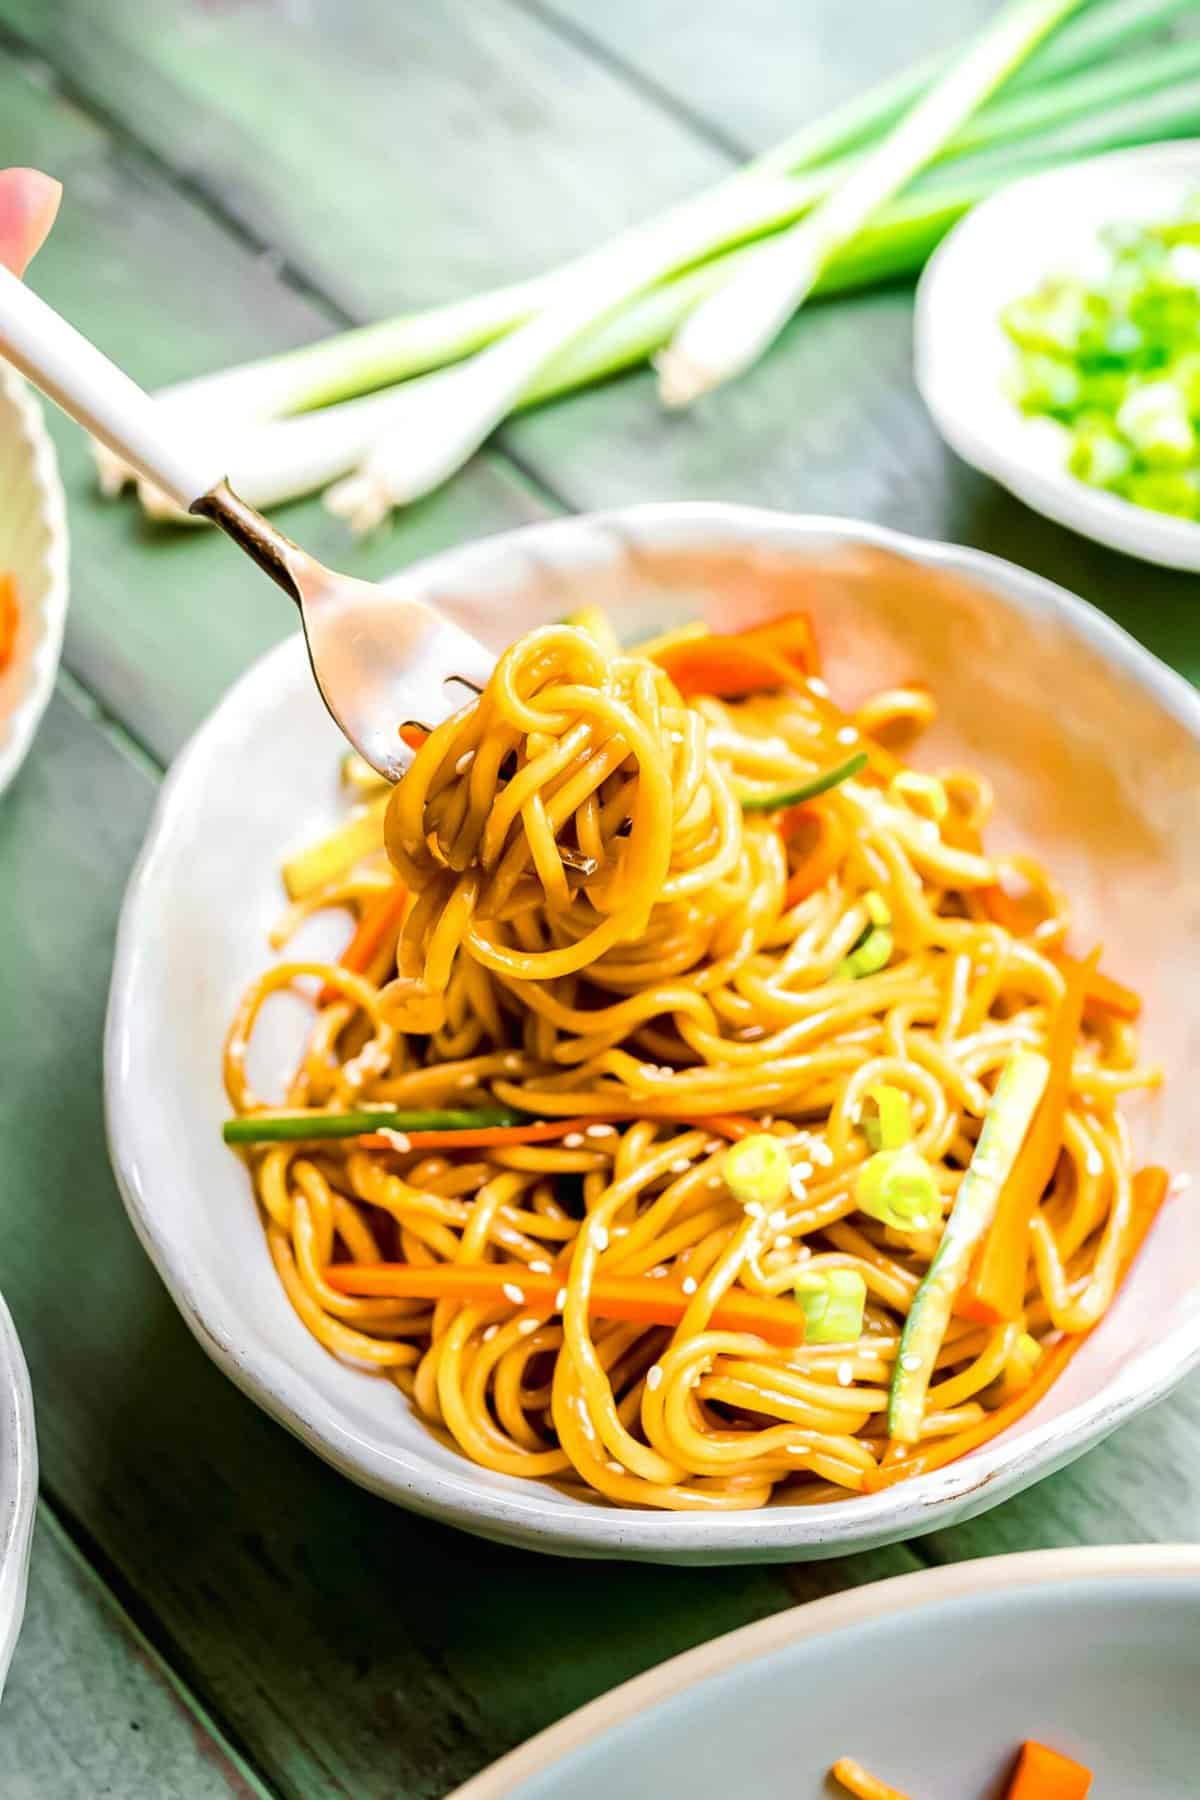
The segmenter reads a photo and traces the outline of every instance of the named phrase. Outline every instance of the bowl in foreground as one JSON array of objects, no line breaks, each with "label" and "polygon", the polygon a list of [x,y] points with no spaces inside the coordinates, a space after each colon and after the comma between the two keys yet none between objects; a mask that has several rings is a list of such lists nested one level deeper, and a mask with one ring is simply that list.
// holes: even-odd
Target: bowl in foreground
[{"label": "bowl in foreground", "polygon": [[970,212],[934,254],[918,286],[914,353],[918,386],[942,436],[963,459],[994,478],[1034,510],[1108,546],[1168,567],[1200,571],[1200,523],[1144,508],[1077,479],[1066,467],[1067,433],[1050,420],[1026,418],[1004,390],[1016,353],[1000,322],[1002,308],[1031,291],[1047,276],[1089,266],[1101,229],[1114,223],[1152,223],[1172,218],[1200,189],[1200,141],[1186,141],[1116,152],[1014,182]]},{"label": "bowl in foreground", "polygon": [[23,760],[50,697],[60,657],[67,602],[67,534],[64,499],[54,451],[43,421],[40,403],[22,379],[7,365],[0,364],[0,574],[15,575],[20,605],[20,620],[12,658],[0,674],[0,794],[10,782]]},{"label": "bowl in foreground", "polygon": [[1,1692],[21,1626],[25,1601],[27,1573],[37,1494],[37,1460],[32,1398],[26,1367],[10,1314],[0,1298],[0,1688]]},{"label": "bowl in foreground", "polygon": [[677,1657],[566,1718],[457,1791],[455,1800],[605,1800],[613,1794],[684,1794],[695,1800],[830,1800],[825,1773],[839,1756],[852,1755],[883,1779],[924,1800],[995,1800],[1025,1737],[1047,1743],[1094,1770],[1096,1794],[1188,1800],[1195,1790],[1194,1698],[1200,1679],[1200,1551],[1191,1546],[1042,1551],[930,1569],[794,1608]]},{"label": "bowl in foreground", "polygon": [[[497,1539],[560,1553],[710,1562],[831,1555],[945,1526],[997,1502],[1065,1463],[1164,1392],[1200,1359],[1200,1211],[1183,1201],[1166,1207],[1119,1302],[1046,1399],[1019,1424],[960,1463],[868,1498],[729,1514],[625,1512],[480,1469],[430,1434],[391,1385],[337,1363],[304,1330],[276,1282],[244,1168],[222,1142],[221,1043],[241,990],[270,958],[266,934],[281,912],[280,861],[337,822],[340,737],[322,711],[298,638],[272,651],[227,695],[181,756],[166,785],[123,911],[107,1026],[106,1093],[112,1158],[133,1223],[189,1324],[209,1353],[255,1400],[353,1479],[399,1502]],[[1111,967],[1145,994],[1147,1054],[1175,1071],[1200,1061],[1200,1018],[1177,1003],[1200,953],[1200,844],[1192,816],[1200,778],[1200,697],[1089,607],[1043,581],[979,553],[924,544],[872,527],[708,505],[651,507],[540,526],[452,552],[409,572],[395,584],[435,602],[498,649],[525,629],[588,603],[604,604],[628,639],[701,614],[720,629],[804,605],[812,610],[832,691],[850,705],[882,683],[919,676],[930,683],[943,710],[917,761],[981,767],[997,788],[997,846],[1023,839],[1053,867],[1074,899],[1081,939],[1102,935]],[[1132,1110],[1137,1154],[1181,1171],[1200,1165],[1200,1115],[1179,1078]],[[277,1093],[297,1054],[305,1008],[280,1003],[255,1044],[250,1074],[261,1092]],[[326,919],[334,938],[306,946],[335,953],[344,931]]]}]

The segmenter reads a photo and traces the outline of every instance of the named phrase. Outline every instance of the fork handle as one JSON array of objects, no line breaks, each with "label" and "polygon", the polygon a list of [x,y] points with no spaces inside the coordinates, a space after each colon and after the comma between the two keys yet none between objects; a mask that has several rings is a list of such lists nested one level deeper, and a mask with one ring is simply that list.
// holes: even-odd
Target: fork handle
[{"label": "fork handle", "polygon": [[220,455],[191,436],[186,444],[166,426],[159,405],[113,362],[10,271],[0,265],[0,353],[77,422],[186,510],[217,485],[223,473]]}]

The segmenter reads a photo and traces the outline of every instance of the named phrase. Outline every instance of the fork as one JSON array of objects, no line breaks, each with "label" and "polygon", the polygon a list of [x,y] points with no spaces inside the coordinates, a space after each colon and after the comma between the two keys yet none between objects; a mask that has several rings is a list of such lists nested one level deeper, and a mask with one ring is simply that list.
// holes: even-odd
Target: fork
[{"label": "fork", "polygon": [[222,452],[170,428],[152,398],[16,276],[0,266],[0,353],[82,426],[187,511],[216,523],[292,599],[299,611],[313,674],[328,711],[358,753],[391,783],[397,781],[414,754],[399,733],[405,724],[431,729],[463,703],[457,684],[478,690],[487,680],[496,658],[479,641],[427,605],[324,567],[235,494],[221,474]]}]

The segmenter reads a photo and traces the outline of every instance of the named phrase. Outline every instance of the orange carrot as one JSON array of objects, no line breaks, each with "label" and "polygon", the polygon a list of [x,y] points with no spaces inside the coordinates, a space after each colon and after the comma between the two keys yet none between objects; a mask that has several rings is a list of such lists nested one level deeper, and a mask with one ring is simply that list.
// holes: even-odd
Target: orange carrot
[{"label": "orange carrot", "polygon": [[845,1757],[835,1762],[830,1771],[831,1776],[857,1800],[907,1800],[907,1796],[872,1774],[853,1758]]},{"label": "orange carrot", "polygon": [[[487,1305],[510,1303],[536,1312],[555,1313],[562,1286],[562,1273],[536,1273],[517,1262],[483,1264],[443,1263],[430,1265],[338,1263],[324,1269],[327,1284],[346,1294],[385,1298],[449,1299]],[[670,1280],[643,1276],[600,1276],[593,1282],[588,1307],[595,1316],[652,1325],[677,1326],[693,1299]],[[715,1306],[710,1323],[717,1330],[750,1332],[774,1344],[793,1347],[804,1342],[805,1316],[792,1301],[766,1298],[740,1291],[727,1291]]]},{"label": "orange carrot", "polygon": [[806,612],[798,611],[783,615],[760,626],[747,629],[738,635],[742,642],[782,657],[803,675],[812,676],[818,674],[819,662],[815,637],[810,616]]},{"label": "orange carrot", "polygon": [[[340,966],[357,973],[364,973],[392,931],[399,931],[408,894],[405,888],[397,884],[366,902],[353,936],[339,959]],[[327,983],[320,992],[318,1004],[327,1005],[342,997],[339,989]]]},{"label": "orange carrot", "polygon": [[1066,988],[1047,1046],[1050,1071],[1039,1107],[1018,1156],[1002,1189],[993,1221],[981,1244],[972,1269],[954,1305],[957,1315],[988,1326],[1018,1318],[1023,1310],[1030,1245],[1030,1221],[1054,1173],[1061,1150],[1075,1048],[1078,1040],[1087,985],[1098,958],[1098,950],[1085,963],[1073,963],[1066,973]]},{"label": "orange carrot", "polygon": [[14,651],[19,621],[19,606],[15,577],[7,573],[0,572],[0,672],[6,667],[11,659]]},{"label": "orange carrot", "polygon": [[420,749],[426,741],[429,734],[423,727],[411,722],[403,725],[399,728],[399,735],[401,739],[407,746],[415,751]]},{"label": "orange carrot", "polygon": [[743,635],[714,635],[667,644],[652,658],[667,672],[684,699],[703,694],[732,699],[771,689],[801,686],[805,677],[785,656],[762,645],[748,642]]},{"label": "orange carrot", "polygon": [[1016,1769],[1007,1792],[1006,1800],[1086,1800],[1092,1783],[1092,1773],[1082,1765],[1035,1741],[1027,1740],[1022,1747]]},{"label": "orange carrot", "polygon": [[[873,1493],[902,1480],[945,1466],[994,1438],[1027,1413],[1042,1399],[1090,1333],[1085,1332],[1062,1338],[1044,1353],[1032,1382],[1021,1394],[966,1430],[931,1442],[864,1476],[864,1492]],[[1165,1197],[1169,1179],[1166,1170],[1151,1166],[1140,1171],[1134,1178],[1134,1219],[1126,1252],[1122,1279],[1128,1273]]]},{"label": "orange carrot", "polygon": [[816,838],[791,876],[785,891],[785,908],[791,908],[823,887],[840,865],[849,846],[849,833],[839,811],[818,799],[791,809],[781,816],[780,827],[786,842],[806,823],[816,826]]},{"label": "orange carrot", "polygon": [[[407,1132],[403,1134],[412,1149],[497,1147],[502,1148],[553,1141],[572,1134],[584,1135],[590,1125],[608,1125],[646,1116],[642,1113],[621,1111],[597,1115],[536,1122],[522,1125]],[[735,1140],[761,1128],[755,1120],[735,1115],[713,1115],[704,1117],[664,1118],[662,1122],[692,1125]],[[371,1149],[395,1148],[390,1138],[379,1131],[360,1135],[355,1139],[359,1147]]]},{"label": "orange carrot", "polygon": [[[1142,1007],[1141,998],[1137,993],[1093,966],[1090,971],[1085,992],[1085,1010],[1105,1012],[1127,1019],[1138,1018]],[[1037,922],[1028,906],[1019,898],[1011,896],[999,884],[979,890],[979,896],[989,917],[1016,936],[1027,936]],[[1077,960],[1058,948],[1049,950],[1048,954],[1065,975],[1079,967]]]}]

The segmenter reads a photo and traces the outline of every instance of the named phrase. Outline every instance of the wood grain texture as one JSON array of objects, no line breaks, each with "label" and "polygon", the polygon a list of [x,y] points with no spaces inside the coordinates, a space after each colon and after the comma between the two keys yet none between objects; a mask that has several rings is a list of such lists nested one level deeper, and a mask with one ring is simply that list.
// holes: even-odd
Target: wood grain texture
[{"label": "wood grain texture", "polygon": [[269,1800],[270,1792],[223,1743],[50,1513],[43,1507],[36,1527],[25,1622],[0,1714],[0,1791],[10,1800],[202,1800]]},{"label": "wood grain texture", "polygon": [[904,1550],[804,1569],[692,1571],[553,1562],[485,1545],[418,1520],[350,1487],[239,1395],[193,1343],[126,1224],[108,1168],[101,1120],[100,1053],[104,992],[120,895],[155,793],[153,777],[99,721],[60,694],[0,816],[0,941],[22,943],[22,956],[5,975],[5,1016],[38,1022],[37,1031],[0,1036],[0,1134],[7,1178],[0,1189],[0,1265],[34,1380],[44,1481],[58,1504],[85,1524],[171,1663],[286,1794],[435,1796],[570,1708],[674,1652],[802,1597],[915,1565]]},{"label": "wood grain texture", "polygon": [[[180,196],[147,161],[62,98],[34,65],[0,53],[0,165],[23,161],[45,167],[65,182],[66,198],[59,221],[32,274],[39,291],[148,387],[290,346],[327,332],[332,316],[281,282],[275,264],[235,241],[201,206]],[[66,664],[164,762],[250,661],[296,625],[287,602],[214,531],[154,527],[132,505],[101,500],[83,433],[51,407],[46,410],[68,493],[73,552]],[[382,575],[453,543],[539,517],[545,509],[525,481],[507,466],[485,455],[458,482],[360,544],[315,500],[280,510],[280,521],[317,556],[367,579]]]}]

